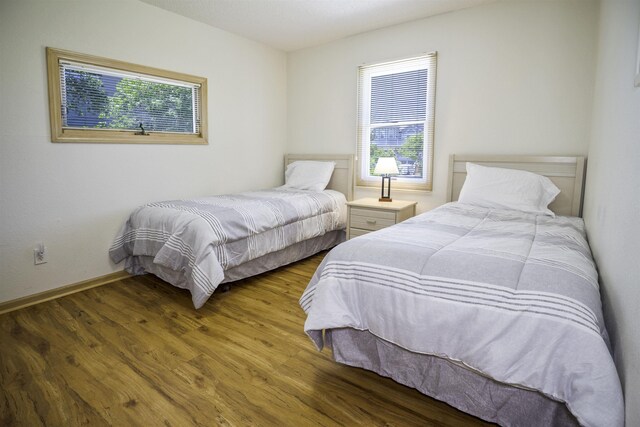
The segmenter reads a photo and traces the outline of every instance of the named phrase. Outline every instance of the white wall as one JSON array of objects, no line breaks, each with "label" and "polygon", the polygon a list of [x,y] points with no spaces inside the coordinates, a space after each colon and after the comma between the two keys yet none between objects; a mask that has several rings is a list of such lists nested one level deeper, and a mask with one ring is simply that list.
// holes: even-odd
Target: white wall
[{"label": "white wall", "polygon": [[[121,224],[132,209],[149,201],[215,194],[275,185],[281,182],[286,130],[286,55],[281,52],[134,0],[84,1],[0,1],[0,302],[9,300],[106,274],[124,268],[110,262],[107,251]],[[46,45],[206,77],[209,85],[209,146],[183,146],[50,143],[45,60]],[[40,240],[49,249],[49,263],[37,267],[33,262],[33,246]]]},{"label": "white wall", "polygon": [[[448,157],[451,153],[478,154],[572,154],[587,155],[594,79],[594,49],[597,25],[597,4],[592,1],[565,1],[557,2],[520,1],[493,3],[362,34],[318,47],[289,53],[288,70],[288,152],[355,152],[356,139],[357,67],[361,64],[400,58],[431,51],[438,51],[438,71],[436,99],[434,193],[392,191],[393,198],[419,200],[418,210],[423,211],[443,203],[445,198]],[[376,196],[379,191],[358,189],[355,197]]]},{"label": "white wall", "polygon": [[622,380],[626,404],[626,426],[640,426],[640,330],[638,326],[640,317],[640,88],[633,86],[638,48],[640,17],[640,1],[606,0],[601,3],[599,46],[593,114],[592,140],[589,149],[584,214],[589,239],[599,270],[607,326],[612,339],[616,364]]}]

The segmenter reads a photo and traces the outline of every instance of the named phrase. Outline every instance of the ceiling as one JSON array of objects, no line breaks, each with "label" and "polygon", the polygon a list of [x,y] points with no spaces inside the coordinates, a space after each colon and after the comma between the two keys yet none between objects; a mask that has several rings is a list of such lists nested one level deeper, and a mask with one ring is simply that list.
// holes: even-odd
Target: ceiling
[{"label": "ceiling", "polygon": [[284,51],[292,51],[325,43],[364,32],[447,12],[487,3],[496,0],[141,0],[141,1],[192,19],[265,44]]}]

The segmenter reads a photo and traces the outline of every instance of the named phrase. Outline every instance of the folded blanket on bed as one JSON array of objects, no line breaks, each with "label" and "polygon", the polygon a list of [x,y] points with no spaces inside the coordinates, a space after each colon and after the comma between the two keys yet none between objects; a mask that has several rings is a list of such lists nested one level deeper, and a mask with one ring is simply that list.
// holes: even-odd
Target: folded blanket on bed
[{"label": "folded blanket on bed", "polygon": [[197,309],[202,306],[223,279],[225,270],[296,243],[345,227],[344,205],[346,201],[343,194],[330,190],[319,192],[275,189],[229,195],[207,197],[190,200],[181,200],[152,203],[136,209],[123,226],[109,251],[112,260],[117,263],[126,259],[126,270],[132,274],[143,274],[144,270],[135,257],[144,256],[154,257],[154,263],[175,271],[184,273],[184,280],[174,285],[188,288],[191,292],[194,305]]},{"label": "folded blanket on bed", "polygon": [[583,221],[579,218],[539,216],[506,210],[494,210],[456,203],[446,205],[392,227],[353,239],[333,249],[324,260],[299,302],[308,315],[304,329],[320,350],[323,346],[323,329],[343,328],[364,330],[410,351],[443,357],[503,383],[540,391],[547,396],[565,403],[581,424],[589,426],[623,426],[624,414],[620,383],[608,346],[608,339],[603,321],[596,269],[585,237]]}]

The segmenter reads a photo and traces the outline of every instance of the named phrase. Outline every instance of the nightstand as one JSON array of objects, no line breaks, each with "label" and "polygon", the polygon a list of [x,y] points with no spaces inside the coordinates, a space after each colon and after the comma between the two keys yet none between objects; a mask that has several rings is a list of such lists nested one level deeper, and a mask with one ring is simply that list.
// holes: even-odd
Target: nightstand
[{"label": "nightstand", "polygon": [[381,202],[374,198],[363,198],[351,202],[347,202],[348,210],[347,239],[349,239],[396,224],[414,216],[417,202],[397,200],[390,202]]}]

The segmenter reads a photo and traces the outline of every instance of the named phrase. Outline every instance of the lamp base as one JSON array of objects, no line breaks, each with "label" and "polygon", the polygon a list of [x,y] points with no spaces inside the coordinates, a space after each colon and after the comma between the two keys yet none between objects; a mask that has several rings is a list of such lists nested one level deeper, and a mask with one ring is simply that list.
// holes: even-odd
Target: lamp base
[{"label": "lamp base", "polygon": [[[382,176],[381,198],[380,196],[379,201],[382,202],[391,202],[392,200],[390,196],[390,192],[391,180],[390,175],[386,174]],[[386,191],[385,193],[385,181],[387,182]]]}]

